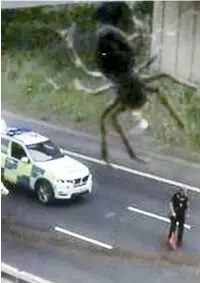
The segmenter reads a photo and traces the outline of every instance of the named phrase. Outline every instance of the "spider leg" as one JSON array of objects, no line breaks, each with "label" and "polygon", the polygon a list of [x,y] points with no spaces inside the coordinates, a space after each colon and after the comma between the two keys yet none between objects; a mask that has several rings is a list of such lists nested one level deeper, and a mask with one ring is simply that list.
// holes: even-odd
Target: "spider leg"
[{"label": "spider leg", "polygon": [[172,117],[173,117],[177,124],[179,128],[184,129],[184,124],[181,119],[177,114],[173,108],[170,104],[166,96],[160,93],[158,88],[149,86],[145,86],[145,89],[150,92],[155,93],[157,93],[159,99],[162,105],[164,105],[167,109]]},{"label": "spider leg", "polygon": [[166,79],[167,75],[164,73],[161,73],[157,74],[149,76],[143,77],[144,84],[145,83],[149,83],[160,79],[165,77]]},{"label": "spider leg", "polygon": [[102,92],[104,92],[114,87],[114,85],[110,83],[111,84],[106,84],[100,87],[96,88],[88,88],[83,85],[82,84],[78,79],[75,79],[74,81],[74,85],[76,89],[76,90],[85,92],[85,93],[97,95],[102,94]]},{"label": "spider leg", "polygon": [[171,75],[166,73],[158,73],[160,74],[149,75],[151,76],[147,75],[139,75],[141,76],[143,81],[146,83],[152,82],[156,80],[158,80],[162,78],[169,78],[177,84],[179,85],[181,84],[187,87],[190,87],[192,89],[197,89],[197,86],[191,83],[187,83],[179,79],[178,79]]},{"label": "spider leg", "polygon": [[148,67],[155,61],[157,57],[159,52],[157,53],[153,56],[146,62],[142,64],[141,65],[141,66],[136,69],[136,73],[139,73]]},{"label": "spider leg", "polygon": [[114,102],[115,103],[110,104],[104,111],[100,118],[100,123],[101,141],[101,155],[103,160],[106,161],[107,164],[109,164],[108,159],[107,140],[107,136],[106,127],[105,125],[106,119],[113,109],[118,105],[119,101],[117,98]]},{"label": "spider leg", "polygon": [[137,156],[130,145],[127,138],[124,133],[122,128],[118,121],[118,117],[120,113],[124,111],[124,107],[121,105],[113,111],[112,116],[112,122],[115,129],[119,134],[126,149],[131,159],[133,159],[141,163],[146,163],[145,161],[137,157]]},{"label": "spider leg", "polygon": [[74,48],[74,43],[73,39],[75,31],[76,25],[74,22],[71,27],[69,29],[66,38],[65,36],[65,41],[67,45],[69,51],[70,51],[73,62],[76,67],[82,69],[83,72],[87,75],[91,77],[100,78],[104,78],[103,74],[100,72],[96,71],[92,71],[88,70],[84,63],[83,62],[80,58],[76,51],[75,46]]},{"label": "spider leg", "polygon": [[[146,76],[142,75],[142,80],[146,83],[152,82],[158,80],[162,78],[169,78],[175,82],[175,83],[180,85],[181,84],[182,84],[188,87],[189,86],[185,83],[168,74],[164,73],[158,73],[160,74],[156,74],[148,76],[148,75]],[[191,88],[195,89],[197,88],[193,85],[190,85]]]},{"label": "spider leg", "polygon": [[161,103],[162,104],[166,107],[164,108],[168,108],[167,109],[172,117],[173,117],[177,124],[179,128],[184,129],[184,124],[181,119],[170,104],[166,96],[158,92],[158,96]]},{"label": "spider leg", "polygon": [[154,87],[146,85],[144,85],[145,90],[148,92],[154,93],[158,93],[159,92],[159,88],[158,87]]},{"label": "spider leg", "polygon": [[138,33],[133,33],[132,35],[128,36],[128,41],[130,41],[134,40],[141,35]]}]

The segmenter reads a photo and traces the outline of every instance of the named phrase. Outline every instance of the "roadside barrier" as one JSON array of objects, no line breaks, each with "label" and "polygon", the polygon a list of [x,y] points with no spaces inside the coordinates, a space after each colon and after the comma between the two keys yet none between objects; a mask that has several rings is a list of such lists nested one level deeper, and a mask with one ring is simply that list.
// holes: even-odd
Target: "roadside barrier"
[{"label": "roadside barrier", "polygon": [[22,283],[56,283],[51,281],[45,280],[39,277],[21,270],[20,270],[9,265],[1,262],[1,278],[4,278],[9,280],[13,282]]}]

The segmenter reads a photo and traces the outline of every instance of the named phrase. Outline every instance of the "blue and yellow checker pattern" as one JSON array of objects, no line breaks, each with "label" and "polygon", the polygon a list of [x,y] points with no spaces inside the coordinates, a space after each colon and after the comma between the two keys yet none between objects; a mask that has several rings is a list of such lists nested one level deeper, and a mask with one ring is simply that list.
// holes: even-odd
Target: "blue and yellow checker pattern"
[{"label": "blue and yellow checker pattern", "polygon": [[54,175],[47,172],[43,169],[33,164],[26,164],[5,155],[6,154],[1,154],[1,173],[4,178],[7,179],[13,183],[18,183],[24,186],[29,188],[34,189],[34,185],[35,181],[39,178],[43,178],[51,182],[52,183],[55,179]]},{"label": "blue and yellow checker pattern", "polygon": [[34,165],[30,164],[26,164],[20,163],[17,172],[17,183],[21,184],[24,187],[31,188],[33,185],[35,179],[36,181],[38,177],[43,177],[45,173],[45,171],[44,170]]}]

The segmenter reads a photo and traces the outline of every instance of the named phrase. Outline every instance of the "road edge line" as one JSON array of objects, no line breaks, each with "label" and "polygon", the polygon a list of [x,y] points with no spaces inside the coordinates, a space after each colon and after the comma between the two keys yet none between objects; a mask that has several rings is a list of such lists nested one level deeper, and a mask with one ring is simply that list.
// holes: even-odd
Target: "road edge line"
[{"label": "road edge line", "polygon": [[[152,174],[144,172],[134,169],[130,168],[120,165],[114,163],[110,163],[111,166],[116,169],[129,173],[140,176],[150,179],[160,182],[165,183],[176,186],[176,187],[185,188],[191,191],[193,191],[197,193],[200,193],[200,188],[196,187],[190,185],[175,181]],[[105,161],[92,157],[87,156],[76,152],[65,150],[67,149],[62,149],[63,153],[64,153],[68,155],[80,158],[86,160],[102,165],[107,165]]]},{"label": "road edge line", "polygon": [[23,271],[19,269],[7,264],[3,262],[1,262],[1,277],[4,278],[11,278],[15,280],[15,281],[21,283],[19,282],[34,283],[54,283],[54,282],[46,280],[40,277],[34,275],[25,271]]}]

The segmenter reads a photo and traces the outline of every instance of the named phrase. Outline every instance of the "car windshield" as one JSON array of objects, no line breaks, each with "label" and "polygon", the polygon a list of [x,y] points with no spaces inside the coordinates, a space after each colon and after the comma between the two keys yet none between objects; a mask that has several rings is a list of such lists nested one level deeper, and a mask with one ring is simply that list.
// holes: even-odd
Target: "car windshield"
[{"label": "car windshield", "polygon": [[30,154],[34,161],[39,162],[43,162],[56,159],[61,158],[65,155],[61,153],[60,149],[56,146],[49,140],[47,141],[35,144],[29,145],[28,144],[27,148]]}]

